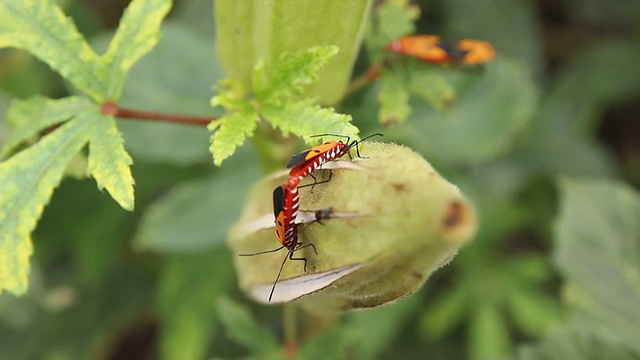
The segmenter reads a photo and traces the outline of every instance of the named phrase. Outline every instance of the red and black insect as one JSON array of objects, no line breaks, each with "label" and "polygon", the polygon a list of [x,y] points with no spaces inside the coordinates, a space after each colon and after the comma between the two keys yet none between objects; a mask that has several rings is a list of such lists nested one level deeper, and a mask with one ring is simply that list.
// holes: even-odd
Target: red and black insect
[{"label": "red and black insect", "polygon": [[[304,271],[306,272],[307,259],[303,257],[294,257],[293,253],[306,247],[312,247],[317,255],[316,247],[312,244],[303,244],[298,241],[298,234],[297,223],[295,222],[299,206],[299,195],[297,187],[290,188],[284,185],[280,185],[274,189],[273,196],[273,203],[275,222],[275,233],[278,241],[283,245],[275,249],[249,254],[240,254],[240,256],[250,256],[276,252],[284,248],[288,249],[288,254],[284,258],[275,280],[269,296],[269,301],[271,301],[276,285],[281,275],[285,263],[287,259],[304,261]],[[324,212],[321,212],[315,216],[323,216]]]},{"label": "red and black insect", "polygon": [[384,136],[379,133],[375,133],[359,141],[357,140],[350,142],[350,137],[342,135],[332,134],[322,134],[314,135],[313,137],[327,136],[344,137],[346,141],[339,140],[337,141],[328,141],[322,144],[313,147],[293,156],[286,165],[290,170],[289,174],[290,178],[286,185],[289,187],[297,187],[301,180],[310,175],[314,180],[314,186],[318,183],[312,173],[326,163],[348,154],[351,159],[350,149],[355,146],[356,150],[357,156],[361,157],[359,151],[358,144],[374,136]]}]

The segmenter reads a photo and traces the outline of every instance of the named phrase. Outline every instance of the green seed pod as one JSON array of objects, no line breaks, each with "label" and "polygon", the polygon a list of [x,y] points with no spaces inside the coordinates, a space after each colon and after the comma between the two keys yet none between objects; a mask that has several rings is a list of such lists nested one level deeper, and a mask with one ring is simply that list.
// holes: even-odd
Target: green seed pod
[{"label": "green seed pod", "polygon": [[[405,147],[386,143],[366,142],[359,145],[362,158],[327,163],[315,175],[319,182],[332,176],[327,183],[300,188],[299,242],[315,244],[317,255],[310,246],[296,252],[294,256],[307,258],[307,270],[305,274],[302,261],[288,261],[276,286],[271,303],[286,302],[298,299],[302,305],[315,312],[332,312],[376,307],[393,303],[417,290],[432,272],[449,262],[455,255],[459,247],[471,239],[478,227],[472,205],[463,197],[458,188],[441,177],[420,155]],[[230,230],[228,242],[234,254],[251,253],[277,248],[279,244],[275,236],[271,194],[274,188],[288,180],[288,173],[280,172],[262,180],[255,185],[249,195],[243,216]],[[234,257],[241,289],[248,295],[258,301],[267,303],[271,288],[287,250],[247,257]],[[332,208],[331,218],[311,223],[316,210]],[[302,185],[310,183],[308,178]]]}]

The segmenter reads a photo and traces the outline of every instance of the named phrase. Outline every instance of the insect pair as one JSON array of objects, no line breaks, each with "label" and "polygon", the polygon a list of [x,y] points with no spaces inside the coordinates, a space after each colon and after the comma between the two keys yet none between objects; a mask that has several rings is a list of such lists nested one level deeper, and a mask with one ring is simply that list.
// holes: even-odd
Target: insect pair
[{"label": "insect pair", "polygon": [[[319,134],[312,137],[323,137],[328,136],[343,137],[347,140],[329,141],[313,147],[293,156],[287,164],[289,170],[289,179],[286,183],[275,188],[273,192],[273,206],[275,221],[275,235],[281,246],[275,249],[249,254],[240,254],[240,256],[251,256],[276,252],[284,248],[288,249],[288,253],[284,258],[272,287],[268,300],[271,301],[274,291],[287,259],[304,261],[304,271],[306,272],[307,259],[303,257],[294,257],[295,252],[304,248],[311,247],[317,255],[315,244],[303,244],[298,241],[298,225],[296,221],[300,200],[298,188],[300,183],[305,177],[310,176],[314,179],[313,186],[319,183],[312,173],[326,163],[347,155],[351,158],[350,148],[355,147],[357,156],[361,158],[358,144],[374,136],[383,136],[379,133],[375,133],[359,141],[355,140],[351,141],[350,137],[333,134]],[[322,219],[331,217],[332,211],[330,208],[316,211],[314,222]]]},{"label": "insect pair", "polygon": [[466,65],[480,65],[495,59],[495,51],[492,45],[488,42],[479,40],[467,39],[458,40],[455,44],[442,40],[439,36],[431,35],[411,35],[402,37],[386,46],[388,51],[398,53],[417,58],[424,61],[434,63],[456,63]]}]

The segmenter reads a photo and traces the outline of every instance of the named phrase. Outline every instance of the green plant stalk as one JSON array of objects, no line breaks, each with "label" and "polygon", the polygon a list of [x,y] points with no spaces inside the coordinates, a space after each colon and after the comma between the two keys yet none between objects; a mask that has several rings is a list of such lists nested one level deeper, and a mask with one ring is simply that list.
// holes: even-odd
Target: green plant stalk
[{"label": "green plant stalk", "polygon": [[323,1],[275,0],[217,0],[215,4],[217,52],[222,66],[229,76],[240,80],[247,89],[251,89],[251,74],[256,63],[262,59],[268,66],[276,62],[283,52],[293,52],[323,45],[336,45],[340,50],[321,71],[318,82],[309,86],[305,95],[309,97],[317,97],[319,103],[323,105],[335,104],[342,98],[351,76],[352,68],[360,47],[370,7],[371,0],[327,0]]}]

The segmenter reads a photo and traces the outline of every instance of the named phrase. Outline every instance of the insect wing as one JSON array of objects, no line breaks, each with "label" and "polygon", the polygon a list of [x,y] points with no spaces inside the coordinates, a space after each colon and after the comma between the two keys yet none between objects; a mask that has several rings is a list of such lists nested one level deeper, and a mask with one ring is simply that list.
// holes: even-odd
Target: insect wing
[{"label": "insect wing", "polygon": [[462,56],[461,61],[465,64],[476,65],[485,63],[490,61],[495,58],[495,50],[491,43],[485,41],[468,39],[465,39],[458,41],[457,46],[461,50],[466,52],[464,56]]}]

